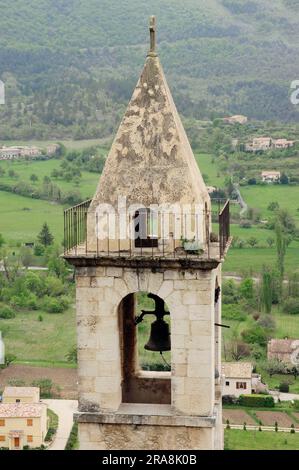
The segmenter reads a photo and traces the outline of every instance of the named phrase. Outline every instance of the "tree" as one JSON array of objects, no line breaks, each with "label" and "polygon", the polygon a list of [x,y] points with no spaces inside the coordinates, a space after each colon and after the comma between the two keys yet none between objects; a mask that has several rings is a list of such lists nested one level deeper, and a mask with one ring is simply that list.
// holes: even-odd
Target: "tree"
[{"label": "tree", "polygon": [[31,174],[30,179],[33,183],[34,182],[38,181],[38,176],[35,174]]},{"label": "tree", "polygon": [[264,266],[262,274],[261,291],[261,302],[262,306],[266,313],[271,313],[272,305],[272,277],[270,271],[266,268]]},{"label": "tree", "polygon": [[285,374],[286,370],[286,364],[281,361],[277,359],[269,359],[263,366],[263,367],[265,370],[270,376],[271,377],[276,374]]},{"label": "tree", "polygon": [[239,288],[241,296],[247,300],[249,300],[253,299],[254,295],[254,284],[252,278],[246,278],[242,280],[242,281]]},{"label": "tree", "polygon": [[50,230],[47,223],[45,222],[38,236],[38,240],[42,245],[47,246],[52,245],[54,240],[54,238],[50,231]]},{"label": "tree", "polygon": [[278,269],[281,277],[281,281],[283,279],[284,271],[284,263],[286,251],[286,242],[285,237],[283,231],[282,225],[278,220],[275,225],[276,243],[277,257],[277,261]]}]

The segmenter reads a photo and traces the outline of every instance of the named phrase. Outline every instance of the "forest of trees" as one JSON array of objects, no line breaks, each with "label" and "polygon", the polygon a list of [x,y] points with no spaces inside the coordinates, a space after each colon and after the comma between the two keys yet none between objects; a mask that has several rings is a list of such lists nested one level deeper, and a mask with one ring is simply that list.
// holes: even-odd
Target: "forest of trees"
[{"label": "forest of trees", "polygon": [[147,17],[154,12],[158,18],[158,39],[161,58],[179,110],[186,118],[209,119],[229,113],[241,113],[256,119],[275,119],[298,122],[299,110],[289,100],[290,81],[297,79],[296,59],[298,55],[299,14],[298,1],[216,0],[210,3],[202,0],[172,1],[166,5],[160,0],[149,3],[144,0],[128,0],[122,3],[111,0],[91,0],[87,3],[80,0],[32,0],[25,2],[18,0],[10,3],[0,0],[1,13],[0,22],[1,39],[0,58],[0,77],[6,85],[6,104],[0,106],[0,139],[50,138],[71,137],[77,139],[109,136],[115,131],[137,80],[148,46]]}]

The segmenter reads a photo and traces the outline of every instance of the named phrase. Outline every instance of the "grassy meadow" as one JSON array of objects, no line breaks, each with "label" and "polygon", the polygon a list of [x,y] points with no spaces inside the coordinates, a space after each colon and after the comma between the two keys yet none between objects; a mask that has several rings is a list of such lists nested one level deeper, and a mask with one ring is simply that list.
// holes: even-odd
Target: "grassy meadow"
[{"label": "grassy meadow", "polygon": [[225,450],[298,450],[299,446],[299,433],[293,434],[283,432],[263,431],[262,432],[256,431],[248,431],[232,429],[225,430]]},{"label": "grassy meadow", "polygon": [[[6,353],[16,355],[16,360],[23,363],[32,363],[38,365],[45,363],[66,363],[67,359],[66,356],[70,350],[76,343],[75,312],[73,306],[61,314],[52,314],[41,311],[18,312],[15,318],[12,319],[0,320],[2,333],[5,341],[6,349]],[[43,321],[37,319],[41,314]]]}]

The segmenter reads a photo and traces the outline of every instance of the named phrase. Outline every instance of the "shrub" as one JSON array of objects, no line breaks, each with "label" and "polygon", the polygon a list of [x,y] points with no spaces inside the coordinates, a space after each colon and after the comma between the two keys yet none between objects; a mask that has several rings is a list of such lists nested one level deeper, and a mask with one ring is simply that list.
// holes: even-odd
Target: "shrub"
[{"label": "shrub", "polygon": [[239,403],[239,400],[236,396],[232,395],[223,395],[222,397],[222,401],[223,405],[235,405]]},{"label": "shrub", "polygon": [[5,306],[0,309],[0,318],[3,319],[10,319],[15,318],[16,315],[14,311],[8,306]]},{"label": "shrub", "polygon": [[52,296],[57,296],[61,295],[65,292],[65,288],[61,280],[56,277],[50,275],[46,277],[45,282],[45,293]]},{"label": "shrub", "polygon": [[240,298],[239,290],[237,284],[232,280],[227,280],[229,281],[224,281],[222,287],[222,303],[225,304],[236,304],[239,302]]},{"label": "shrub", "polygon": [[58,418],[57,414],[52,411],[53,410],[48,409],[47,412],[49,421],[49,425],[47,433],[45,439],[46,442],[52,441],[55,434],[56,434],[58,426]]},{"label": "shrub", "polygon": [[254,284],[252,279],[250,278],[246,278],[241,281],[239,290],[242,297],[247,300],[251,300],[254,296]]},{"label": "shrub", "polygon": [[43,303],[43,307],[46,312],[51,313],[62,313],[64,310],[65,309],[63,305],[60,301],[59,299],[54,298],[46,296],[45,297]]},{"label": "shrub", "polygon": [[244,341],[251,344],[258,344],[261,346],[266,346],[267,342],[267,335],[263,329],[259,326],[255,326],[244,330],[241,334]]},{"label": "shrub", "polygon": [[78,443],[78,424],[76,421],[73,425],[71,432],[66,445],[65,450],[72,450],[76,448]]},{"label": "shrub", "polygon": [[269,314],[263,316],[258,320],[257,324],[263,328],[270,330],[274,330],[275,328],[275,322],[274,318],[270,315],[267,315]]},{"label": "shrub", "polygon": [[40,394],[41,398],[51,398],[53,393],[53,383],[51,379],[45,378],[41,378],[43,379],[40,379],[33,381],[31,385],[35,387],[39,387],[40,389]]},{"label": "shrub", "polygon": [[30,292],[34,293],[39,296],[42,296],[43,293],[45,288],[44,283],[45,285],[44,279],[39,275],[33,272],[28,272],[25,277],[24,280],[24,285]]},{"label": "shrub", "polygon": [[283,309],[284,313],[291,314],[299,314],[299,298],[288,298],[283,304]]},{"label": "shrub", "polygon": [[38,243],[34,246],[34,255],[37,256],[43,256],[44,254],[45,248],[42,244]]},{"label": "shrub", "polygon": [[258,407],[273,408],[275,404],[273,396],[269,395],[254,394],[252,395],[241,395],[239,399],[239,402],[241,406],[254,407]]},{"label": "shrub", "polygon": [[222,314],[224,318],[232,320],[242,321],[246,320],[246,313],[244,313],[241,309],[239,305],[233,304],[223,304]]},{"label": "shrub", "polygon": [[291,426],[291,430],[290,431],[292,434],[295,433],[294,425],[292,422]]},{"label": "shrub", "polygon": [[289,384],[287,382],[283,382],[279,384],[279,391],[283,393],[289,393]]}]

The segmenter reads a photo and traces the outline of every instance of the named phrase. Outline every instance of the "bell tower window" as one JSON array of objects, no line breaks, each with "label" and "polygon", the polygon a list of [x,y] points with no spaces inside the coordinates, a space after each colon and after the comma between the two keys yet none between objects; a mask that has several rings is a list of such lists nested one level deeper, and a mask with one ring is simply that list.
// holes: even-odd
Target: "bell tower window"
[{"label": "bell tower window", "polygon": [[158,248],[158,214],[154,211],[148,208],[140,208],[135,212],[134,217],[135,243],[135,248]]},{"label": "bell tower window", "polygon": [[162,299],[153,293],[140,292],[130,294],[123,298],[119,306],[120,338],[122,362],[122,403],[171,404],[171,363],[170,312]]}]

